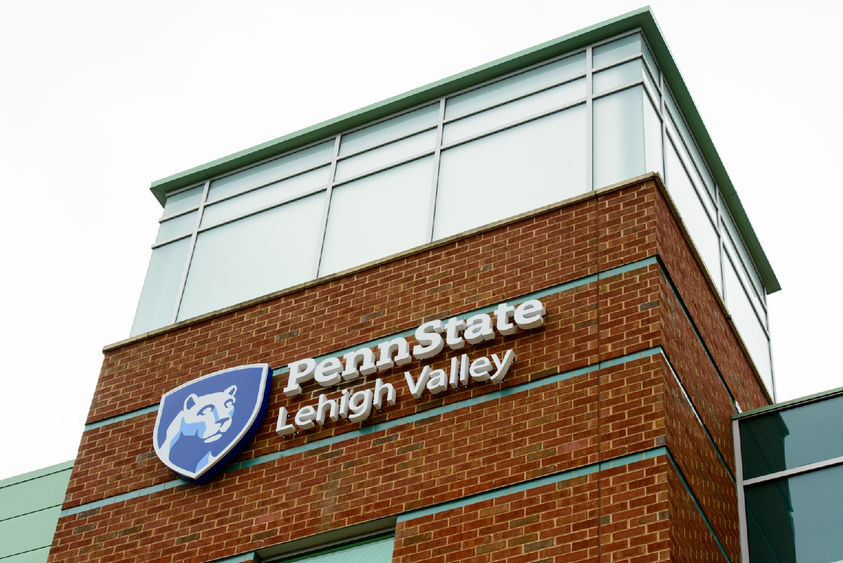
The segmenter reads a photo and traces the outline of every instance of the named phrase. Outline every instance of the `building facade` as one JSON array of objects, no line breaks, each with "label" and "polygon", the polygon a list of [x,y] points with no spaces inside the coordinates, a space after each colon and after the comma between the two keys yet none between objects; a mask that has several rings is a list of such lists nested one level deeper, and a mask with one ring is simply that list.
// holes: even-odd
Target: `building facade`
[{"label": "building facade", "polygon": [[[49,560],[189,560],[193,561],[330,560],[462,561],[505,560],[739,561],[742,554],[731,416],[770,404],[774,394],[765,298],[778,283],[649,11],[641,10],[152,184],[164,211],[130,339],[108,346]],[[232,418],[250,410],[240,383],[199,396],[183,387],[207,374],[255,364],[271,368],[265,414],[240,452],[209,448],[186,480],[170,471],[170,452],[208,429],[196,430],[199,418],[213,414],[216,433],[204,439],[223,443]],[[166,419],[168,397],[176,397],[177,418]],[[227,462],[213,478],[202,472],[219,460]]]}]

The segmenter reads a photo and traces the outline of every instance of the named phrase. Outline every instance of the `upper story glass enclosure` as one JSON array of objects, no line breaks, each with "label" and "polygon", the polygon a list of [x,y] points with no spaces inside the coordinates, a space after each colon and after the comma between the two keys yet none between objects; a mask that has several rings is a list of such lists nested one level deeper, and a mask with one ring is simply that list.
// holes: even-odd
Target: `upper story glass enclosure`
[{"label": "upper story glass enclosure", "polygon": [[[205,168],[202,182],[189,172],[152,186],[165,206],[131,334],[138,334],[355,266],[652,171],[660,172],[713,282],[726,303],[754,363],[772,393],[772,374],[765,294],[779,288],[732,189],[725,198],[721,178],[711,168],[678,102],[688,97],[668,53],[655,57],[652,40],[664,45],[649,11],[643,10],[555,43],[557,54],[540,59],[535,50],[508,58],[503,66],[494,63],[428,89],[427,100],[377,118],[331,132],[273,156],[215,174],[213,165]],[[483,81],[489,70],[508,66],[518,67]],[[678,84],[684,96],[675,96],[670,86]],[[628,29],[612,33],[620,20]],[[760,255],[764,273],[755,265]]]}]

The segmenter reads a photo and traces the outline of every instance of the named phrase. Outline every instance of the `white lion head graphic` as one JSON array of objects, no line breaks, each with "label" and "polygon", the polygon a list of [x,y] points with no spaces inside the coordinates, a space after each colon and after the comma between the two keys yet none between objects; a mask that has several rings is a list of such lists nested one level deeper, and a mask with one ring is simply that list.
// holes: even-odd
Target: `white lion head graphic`
[{"label": "white lion head graphic", "polygon": [[[205,444],[210,444],[220,439],[227,430],[231,427],[235,404],[236,385],[232,385],[222,392],[211,393],[200,396],[191,393],[184,401],[184,408],[174,419],[168,427],[164,443],[160,448],[160,454],[169,460],[176,454],[180,440],[183,444],[185,436],[194,441],[199,440]],[[216,457],[210,449],[202,452],[194,470],[197,474],[206,466],[214,461]]]}]

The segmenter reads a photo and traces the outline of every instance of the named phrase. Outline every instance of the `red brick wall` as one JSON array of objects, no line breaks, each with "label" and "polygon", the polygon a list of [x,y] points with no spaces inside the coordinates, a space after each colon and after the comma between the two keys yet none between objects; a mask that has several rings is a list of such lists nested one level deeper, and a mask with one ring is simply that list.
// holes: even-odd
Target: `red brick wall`
[{"label": "red brick wall", "polygon": [[424,319],[453,315],[595,273],[594,203],[588,201],[352,274],[225,315],[185,327],[107,352],[88,418],[89,423],[157,402],[162,394],[180,382],[226,367],[260,360],[278,366],[303,357],[320,355],[417,326]]},{"label": "red brick wall", "polygon": [[600,543],[601,561],[618,561],[639,563],[672,560],[669,539],[671,525],[667,481],[672,472],[668,460],[663,456],[600,472],[600,529]]},{"label": "red brick wall", "polygon": [[658,252],[693,319],[730,389],[744,411],[763,406],[770,403],[748,357],[741,352],[738,338],[729,324],[728,319],[697,262],[687,240],[681,231],[668,203],[662,197],[655,200],[658,230]]},{"label": "red brick wall", "polygon": [[[229,556],[381,517],[391,516],[662,446],[669,450],[731,555],[736,545],[734,491],[705,434],[689,410],[664,359],[656,354],[410,423],[228,473],[203,486],[185,485],[61,518],[50,560],[119,559],[203,560]],[[418,326],[423,320],[460,314],[502,301],[519,302],[519,296],[658,255],[742,407],[764,402],[761,390],[656,183],[652,179],[324,282],[307,286],[249,306],[108,349],[88,420],[93,422],[155,404],[165,391],[205,373],[245,363],[267,362],[276,367],[298,359],[331,353]],[[597,550],[605,561],[681,559],[700,530],[711,536],[664,455],[591,475],[400,523],[396,531],[396,560],[524,560],[593,558]],[[658,264],[654,263],[542,297],[548,312],[545,326],[466,349],[471,358],[515,349],[516,361],[503,386],[512,387],[661,345],[729,464],[731,455],[729,399]],[[154,412],[89,430],[83,436],[64,507],[71,508],[173,480],[173,474],[154,456],[151,439]],[[319,390],[312,384],[294,401],[282,395],[285,374],[273,381],[269,412],[252,444],[237,459],[247,460],[358,429],[360,425],[336,423],[291,439],[282,439],[273,432],[280,406],[292,411],[315,402]],[[502,386],[482,385],[417,401],[409,396],[402,371],[420,372],[419,361],[380,376],[398,390],[398,403],[364,422],[365,427],[496,391]],[[445,368],[449,353],[424,363]],[[363,379],[355,387],[370,388],[373,378]],[[478,523],[476,527],[449,525],[456,521]]]}]

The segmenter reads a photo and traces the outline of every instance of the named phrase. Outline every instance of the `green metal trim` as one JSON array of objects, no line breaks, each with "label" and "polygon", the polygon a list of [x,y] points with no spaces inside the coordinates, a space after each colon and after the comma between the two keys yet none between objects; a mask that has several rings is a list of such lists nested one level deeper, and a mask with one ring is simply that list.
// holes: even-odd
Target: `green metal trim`
[{"label": "green metal trim", "polygon": [[69,470],[72,469],[75,460],[71,460],[26,473],[10,477],[0,481],[0,488],[2,488],[46,476],[51,474]]},{"label": "green metal trim", "polygon": [[349,129],[422,104],[553,57],[565,54],[626,31],[641,28],[699,147],[711,170],[768,292],[772,293],[780,289],[780,285],[749,221],[748,217],[666,44],[650,8],[645,7],[457,74],[357,110],[153,182],[150,189],[162,206],[168,192],[192,185],[276,155],[325,139]]},{"label": "green metal trim", "polygon": [[723,196],[724,201],[732,216],[763,282],[767,293],[774,293],[782,288],[761,246],[733,184],[717,151],[687,87],[665,41],[652,12],[647,9],[647,17],[640,25],[656,59],[659,64],[676,102],[686,121],[691,133],[708,165]]},{"label": "green metal trim", "polygon": [[843,386],[833,389],[779,403],[774,404],[762,407],[741,413],[733,414],[732,420],[741,420],[777,411],[785,410],[831,398],[839,395],[843,395]]},{"label": "green metal trim", "polygon": [[643,8],[505,57],[398,95],[379,102],[230,155],[153,182],[150,189],[162,205],[168,192],[191,185],[261,160],[332,136],[349,129],[455,92],[558,55],[584,47],[591,43],[639,26],[644,19],[653,20],[649,8]]},{"label": "green metal trim", "polygon": [[396,522],[401,523],[487,501],[549,485],[558,483],[612,469],[663,456],[670,456],[669,452],[665,446],[654,448],[582,466],[566,471],[558,472],[484,492],[399,514]]}]

